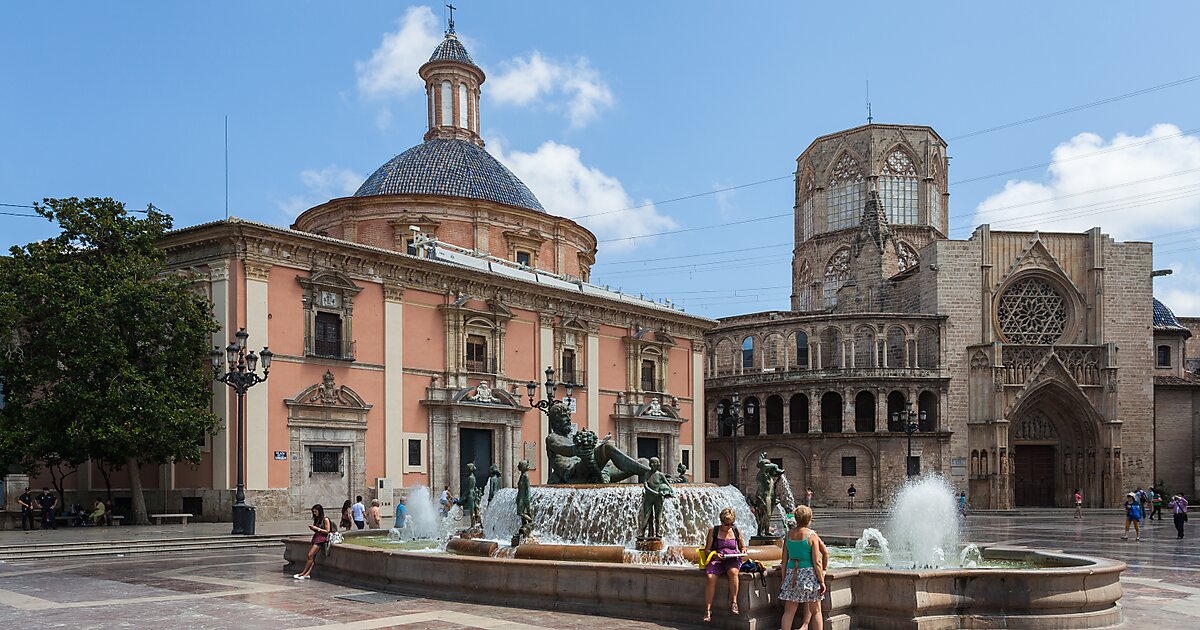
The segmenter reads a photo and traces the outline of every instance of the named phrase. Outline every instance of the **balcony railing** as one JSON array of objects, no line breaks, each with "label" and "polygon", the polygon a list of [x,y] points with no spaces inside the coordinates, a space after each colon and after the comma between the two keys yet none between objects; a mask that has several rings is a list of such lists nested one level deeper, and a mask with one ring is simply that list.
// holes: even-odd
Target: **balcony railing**
[{"label": "balcony railing", "polygon": [[561,368],[556,377],[560,383],[570,383],[576,386],[583,386],[587,384],[586,372],[583,370],[575,369]]},{"label": "balcony railing", "polygon": [[482,360],[472,359],[465,359],[463,366],[469,373],[494,375],[498,373],[498,367],[496,357],[490,357]]},{"label": "balcony railing", "polygon": [[335,359],[339,360],[354,361],[356,356],[356,350],[355,341],[346,339],[336,340],[328,340],[311,337],[305,337],[306,356]]},{"label": "balcony railing", "polygon": [[857,368],[824,368],[816,369],[794,368],[786,370],[782,368],[756,368],[739,371],[728,369],[708,374],[707,378],[733,381],[748,380],[763,382],[858,378],[924,379],[941,377],[940,369],[933,368],[855,367]]},{"label": "balcony railing", "polygon": [[641,391],[646,392],[654,392],[661,393],[666,391],[665,387],[665,383],[663,379],[652,379],[642,378],[639,383]]}]

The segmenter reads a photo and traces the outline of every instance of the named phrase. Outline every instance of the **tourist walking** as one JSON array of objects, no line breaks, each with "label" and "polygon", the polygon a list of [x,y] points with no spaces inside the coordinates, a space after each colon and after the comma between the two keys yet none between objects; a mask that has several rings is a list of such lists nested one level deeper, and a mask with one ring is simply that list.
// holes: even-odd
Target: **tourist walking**
[{"label": "tourist walking", "polygon": [[1126,519],[1124,533],[1120,540],[1128,540],[1128,533],[1131,523],[1135,531],[1136,542],[1140,542],[1140,524],[1142,517],[1141,505],[1136,494],[1132,492],[1127,494],[1124,505],[1126,512]]},{"label": "tourist walking", "polygon": [[805,505],[811,508],[812,506],[813,495],[813,491],[811,487],[807,487],[805,494],[805,500],[804,505]]},{"label": "tourist walking", "polygon": [[1145,491],[1139,486],[1136,490],[1135,495],[1141,511],[1141,515],[1143,519],[1148,512],[1147,509],[1148,499]]},{"label": "tourist walking", "polygon": [[857,490],[852,482],[847,491],[849,505],[849,509],[852,510],[854,509],[854,502]]},{"label": "tourist walking", "polygon": [[1158,520],[1162,521],[1161,510],[1163,499],[1161,492],[1152,486],[1149,489],[1151,508],[1150,514],[1147,520],[1153,520],[1155,515],[1158,515]]},{"label": "tourist walking", "polygon": [[1184,539],[1184,524],[1188,521],[1187,511],[1188,503],[1184,497],[1180,494],[1175,494],[1168,506],[1172,511],[1174,524],[1177,531],[1177,539]]},{"label": "tourist walking", "polygon": [[326,517],[323,506],[318,504],[312,506],[311,511],[313,522],[308,528],[313,532],[310,548],[308,552],[305,566],[301,572],[292,576],[298,580],[309,579],[314,565],[316,556],[329,542],[330,533],[334,531],[330,519]]},{"label": "tourist walking", "polygon": [[343,530],[349,530],[352,526],[351,513],[352,501],[348,499],[344,501],[341,511],[341,517],[339,527]]},{"label": "tourist walking", "polygon": [[365,529],[365,511],[366,509],[363,503],[363,497],[360,495],[355,497],[355,502],[351,507],[351,517],[356,528],[360,530]]},{"label": "tourist walking", "polygon": [[381,524],[380,503],[379,499],[372,499],[370,508],[367,513],[368,526],[373,529],[379,529]]},{"label": "tourist walking", "polygon": [[705,569],[706,574],[705,599],[705,613],[703,621],[707,622],[711,621],[711,609],[718,577],[723,574],[729,576],[729,586],[731,603],[730,608],[734,615],[740,614],[737,600],[739,587],[739,568],[743,558],[747,552],[747,547],[735,523],[736,516],[733,510],[727,507],[719,513],[720,524],[712,528],[708,533],[704,550],[709,556]]},{"label": "tourist walking", "polygon": [[967,514],[967,499],[965,491],[960,491],[960,492],[957,498],[960,515],[965,518]]},{"label": "tourist walking", "polygon": [[22,528],[25,532],[34,529],[34,500],[31,494],[30,488],[25,488],[24,492],[18,497],[18,501],[20,508]]},{"label": "tourist walking", "polygon": [[44,487],[42,493],[37,497],[37,502],[41,509],[42,525],[42,529],[57,529],[55,509],[58,501],[57,496],[50,492],[49,489]]},{"label": "tourist walking", "polygon": [[1074,518],[1079,519],[1083,518],[1082,508],[1083,498],[1079,488],[1076,488],[1073,493],[1073,497],[1075,508],[1075,513]]},{"label": "tourist walking", "polygon": [[797,527],[789,532],[784,542],[781,567],[784,571],[779,598],[785,603],[781,626],[783,630],[791,630],[797,610],[804,606],[800,628],[824,628],[821,605],[826,589],[824,576],[828,561],[827,554],[819,536],[810,527],[813,515],[809,506],[797,506],[793,512]]}]

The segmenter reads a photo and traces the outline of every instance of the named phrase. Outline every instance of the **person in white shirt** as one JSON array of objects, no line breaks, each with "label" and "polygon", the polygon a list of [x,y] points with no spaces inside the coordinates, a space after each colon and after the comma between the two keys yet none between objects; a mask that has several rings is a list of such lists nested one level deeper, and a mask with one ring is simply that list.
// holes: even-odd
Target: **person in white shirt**
[{"label": "person in white shirt", "polygon": [[444,517],[448,515],[453,505],[453,498],[449,491],[448,486],[444,486],[439,498],[439,503],[442,515]]},{"label": "person in white shirt", "polygon": [[362,496],[356,496],[356,502],[351,507],[351,511],[352,519],[356,528],[361,530],[365,528],[365,508]]}]

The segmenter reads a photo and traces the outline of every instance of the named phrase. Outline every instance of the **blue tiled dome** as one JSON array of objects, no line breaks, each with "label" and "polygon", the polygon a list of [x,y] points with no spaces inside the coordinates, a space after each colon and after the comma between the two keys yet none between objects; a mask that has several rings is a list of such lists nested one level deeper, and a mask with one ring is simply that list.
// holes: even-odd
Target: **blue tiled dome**
[{"label": "blue tiled dome", "polygon": [[475,65],[471,57],[461,42],[452,34],[447,34],[444,40],[436,47],[428,61],[428,62],[441,61],[454,61],[468,64]]},{"label": "blue tiled dome", "polygon": [[1153,325],[1155,329],[1164,330],[1171,330],[1188,331],[1186,327],[1182,326],[1171,309],[1155,298],[1153,300]]},{"label": "blue tiled dome", "polygon": [[453,139],[432,139],[407,150],[393,158],[374,172],[355,193],[355,197],[403,194],[439,195],[489,200],[542,212],[546,212],[535,196],[516,176],[481,147],[469,141]]}]

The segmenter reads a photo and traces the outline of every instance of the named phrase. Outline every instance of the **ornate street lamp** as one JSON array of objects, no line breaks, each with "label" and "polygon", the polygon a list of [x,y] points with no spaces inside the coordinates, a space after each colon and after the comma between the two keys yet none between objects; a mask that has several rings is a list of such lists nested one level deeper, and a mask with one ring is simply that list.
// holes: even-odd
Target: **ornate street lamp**
[{"label": "ornate street lamp", "polygon": [[[731,398],[731,403],[728,407],[722,402],[717,404],[717,418],[719,427],[729,430],[733,438],[733,459],[732,482],[734,487],[738,487],[738,471],[740,467],[738,457],[738,437],[739,429],[745,425],[747,419],[741,415],[740,395],[736,391]],[[747,415],[753,415],[755,411],[754,403],[750,402],[746,408]]]},{"label": "ornate street lamp", "polygon": [[926,422],[927,418],[927,411],[920,411],[919,414],[914,411],[912,402],[909,400],[906,407],[900,411],[892,413],[892,421],[893,425],[899,424],[903,421],[903,429],[907,437],[907,448],[906,471],[908,477],[915,476],[920,472],[913,467],[912,452],[912,435],[918,431],[920,426],[918,422],[922,424]]},{"label": "ornate street lamp", "polygon": [[[246,352],[246,342],[249,336],[244,327],[235,334],[235,340],[223,351],[216,345],[210,353],[214,374],[214,380],[224,383],[233,388],[237,395],[237,482],[235,500],[232,510],[233,526],[232,535],[253,535],[255,531],[255,508],[245,504],[244,466],[244,432],[245,408],[244,401],[246,392],[250,387],[267,380],[273,353],[265,346],[257,356],[253,351]],[[263,371],[261,376],[255,371],[261,359]],[[228,362],[228,370],[222,375],[222,361]]]},{"label": "ornate street lamp", "polygon": [[[549,407],[556,401],[557,386],[559,386],[554,377],[555,371],[551,366],[545,370],[546,378],[545,384],[546,396],[544,400],[534,400],[539,386],[536,382],[532,381],[526,383],[526,387],[531,408],[537,408],[548,414]],[[575,384],[573,383],[562,383],[565,389],[567,399],[571,398]]]}]

